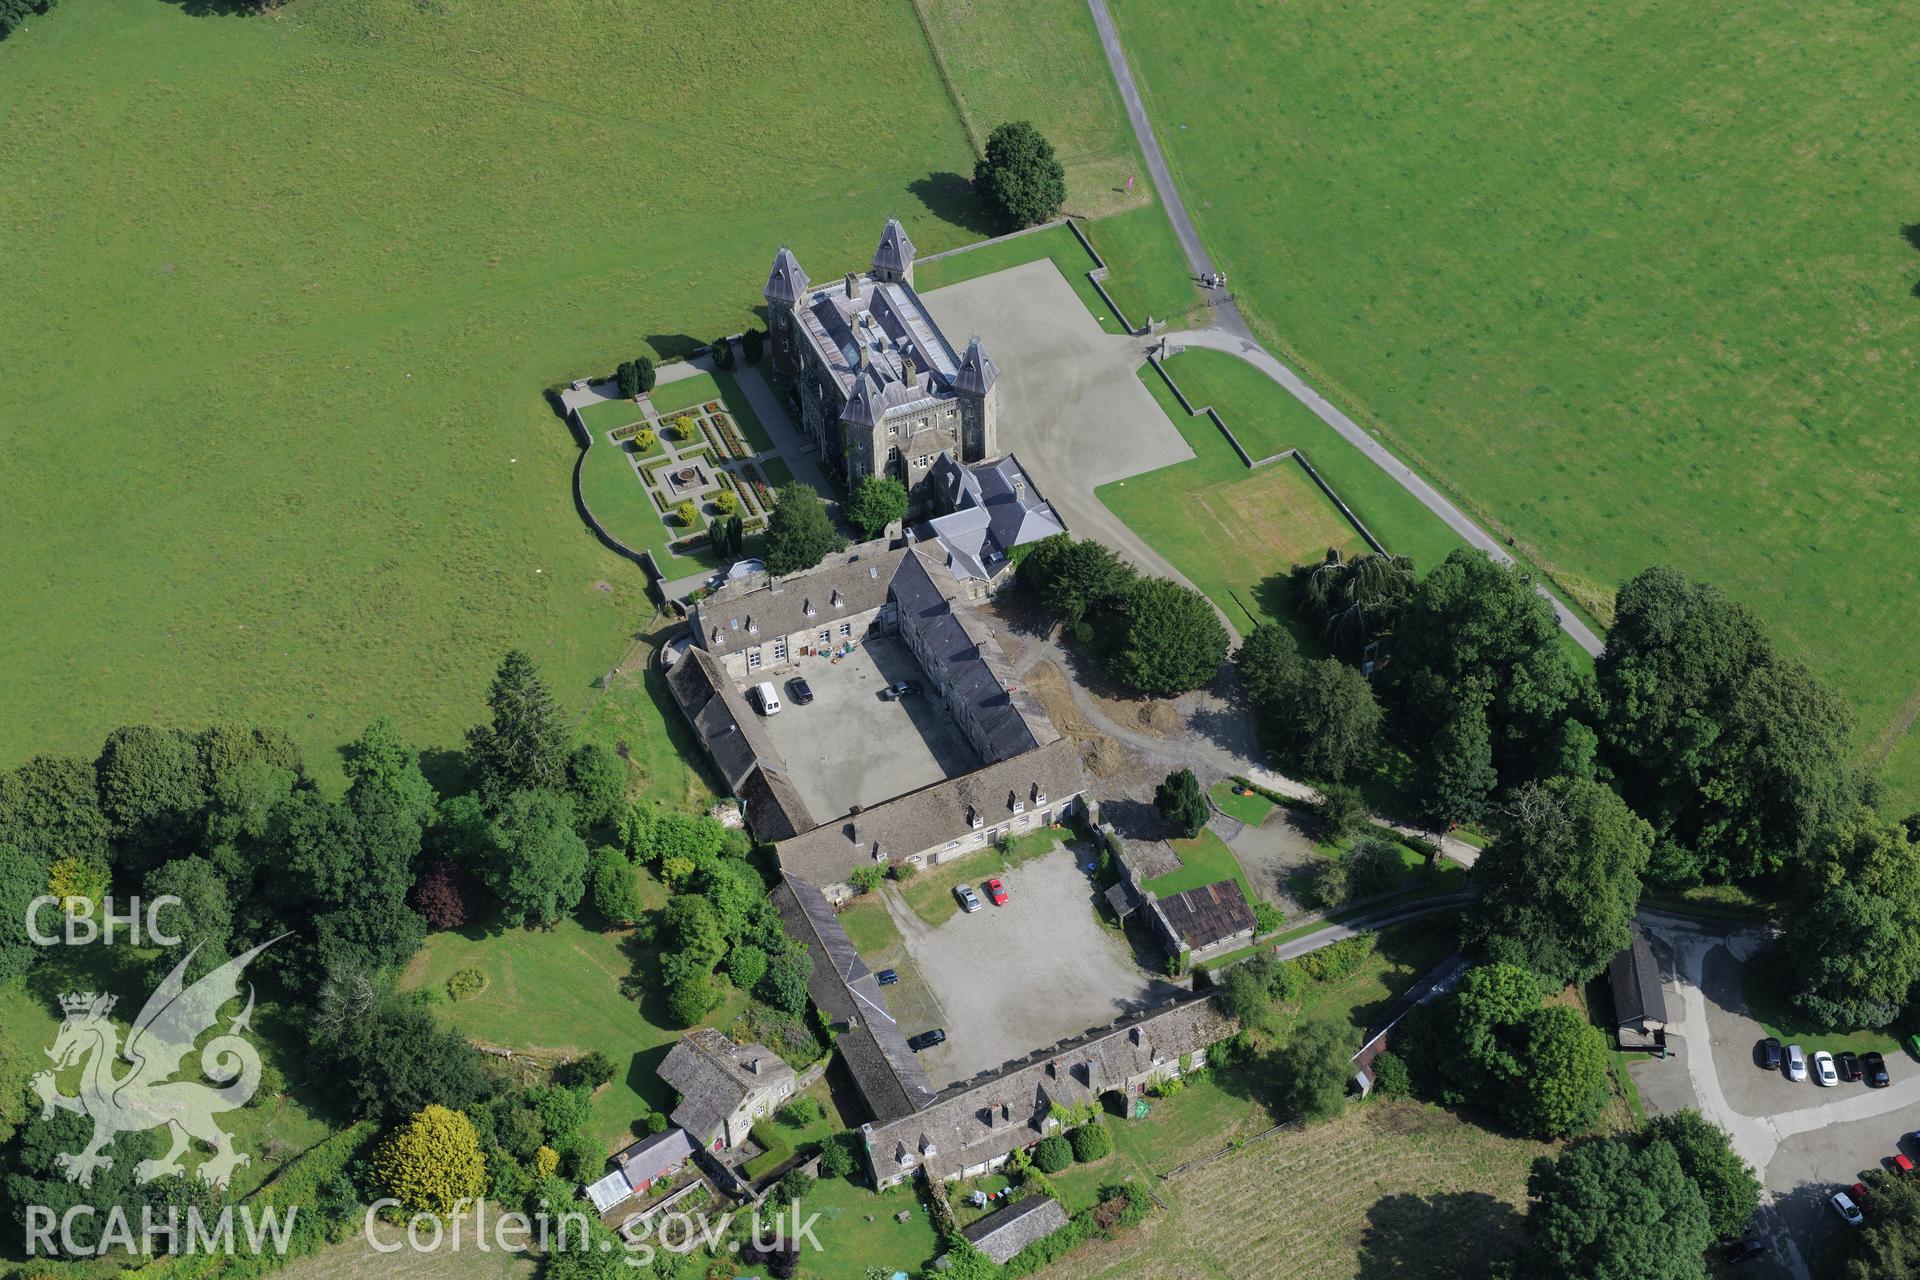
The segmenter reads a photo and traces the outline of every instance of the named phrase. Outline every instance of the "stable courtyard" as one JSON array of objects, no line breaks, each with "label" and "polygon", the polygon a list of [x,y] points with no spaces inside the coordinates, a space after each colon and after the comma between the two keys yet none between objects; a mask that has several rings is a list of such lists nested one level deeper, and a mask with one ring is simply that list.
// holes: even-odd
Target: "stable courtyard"
[{"label": "stable courtyard", "polygon": [[[1094,907],[1094,885],[1073,849],[1057,844],[1051,851],[1002,872],[994,851],[971,856],[955,869],[966,870],[984,905],[977,913],[954,912],[934,926],[923,920],[894,888],[886,890],[887,905],[900,938],[868,961],[876,967],[896,968],[900,981],[886,990],[890,1010],[907,1035],[942,1026],[947,1042],[919,1055],[935,1088],[942,1088],[1106,1024],[1126,1013],[1170,999],[1180,989],[1140,967],[1124,934],[1102,925]],[[983,881],[998,873],[1010,895],[1006,906],[985,901]]]},{"label": "stable courtyard", "polygon": [[[775,673],[761,673],[778,688],[784,709],[762,721],[812,815],[823,822],[979,768],[981,760],[937,699],[929,694],[911,694],[896,700],[881,700],[880,691],[891,683],[926,680],[917,660],[901,641],[890,637],[869,635],[841,657],[807,656]],[[804,677],[813,694],[813,702],[802,706],[793,696],[793,678]]]}]

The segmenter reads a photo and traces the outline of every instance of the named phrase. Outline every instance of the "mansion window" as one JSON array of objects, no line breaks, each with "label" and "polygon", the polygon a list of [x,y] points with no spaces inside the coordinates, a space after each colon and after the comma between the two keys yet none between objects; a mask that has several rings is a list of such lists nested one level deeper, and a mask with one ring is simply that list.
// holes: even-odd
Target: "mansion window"
[{"label": "mansion window", "polygon": [[898,435],[899,428],[897,423],[889,423],[888,428],[888,435],[893,436]]},{"label": "mansion window", "polygon": [[773,642],[772,651],[773,660],[777,662],[785,661],[787,657],[787,643],[785,639],[778,639]]},{"label": "mansion window", "polygon": [[851,624],[847,622],[843,622],[839,626],[838,632],[841,638],[850,638],[852,629]]},{"label": "mansion window", "polygon": [[831,631],[822,629],[818,635],[818,645],[823,648],[829,646],[831,642]]},{"label": "mansion window", "polygon": [[915,462],[917,467],[924,468],[930,464],[931,459],[931,455],[923,453],[916,458]]},{"label": "mansion window", "polygon": [[747,652],[747,666],[749,670],[753,670],[758,669],[761,665],[762,660],[760,651],[756,648]]}]

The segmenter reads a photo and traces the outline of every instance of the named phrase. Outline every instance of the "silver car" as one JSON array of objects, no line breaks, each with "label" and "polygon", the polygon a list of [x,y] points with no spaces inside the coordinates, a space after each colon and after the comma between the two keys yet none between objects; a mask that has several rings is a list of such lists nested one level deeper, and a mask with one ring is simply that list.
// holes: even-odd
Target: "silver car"
[{"label": "silver car", "polygon": [[956,886],[954,892],[963,910],[968,913],[978,912],[982,907],[982,902],[970,885],[963,884]]},{"label": "silver car", "polygon": [[1785,1060],[1785,1069],[1788,1080],[1795,1082],[1805,1082],[1808,1078],[1808,1062],[1803,1048],[1797,1044],[1791,1044],[1786,1047]]}]

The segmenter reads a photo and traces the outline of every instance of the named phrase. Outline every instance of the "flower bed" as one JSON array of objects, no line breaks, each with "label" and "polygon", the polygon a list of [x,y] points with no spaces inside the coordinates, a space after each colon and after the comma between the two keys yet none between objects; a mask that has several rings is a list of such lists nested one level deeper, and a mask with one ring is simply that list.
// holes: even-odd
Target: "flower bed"
[{"label": "flower bed", "polygon": [[632,438],[642,427],[642,423],[634,423],[619,428],[610,433],[610,439],[616,442]]},{"label": "flower bed", "polygon": [[773,492],[757,464],[750,464],[745,470],[758,504],[764,510],[770,512],[773,505]]},{"label": "flower bed", "polygon": [[706,546],[709,540],[707,534],[704,530],[676,539],[670,543],[669,549],[676,554],[684,554]]},{"label": "flower bed", "polygon": [[641,465],[640,472],[645,481],[650,485],[657,483],[659,474],[664,471],[679,464],[680,460],[672,457],[667,457]]},{"label": "flower bed", "polygon": [[764,508],[751,488],[736,472],[730,471],[724,473],[727,477],[729,483],[740,499],[742,514],[748,515],[759,514]]},{"label": "flower bed", "polygon": [[720,401],[712,401],[706,403],[704,407],[708,413],[720,413],[723,407]]}]

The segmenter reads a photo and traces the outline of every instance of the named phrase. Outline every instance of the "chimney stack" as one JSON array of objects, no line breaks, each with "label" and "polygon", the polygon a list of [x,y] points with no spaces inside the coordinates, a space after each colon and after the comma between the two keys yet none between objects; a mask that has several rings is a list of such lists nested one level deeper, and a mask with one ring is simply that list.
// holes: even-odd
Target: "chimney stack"
[{"label": "chimney stack", "polygon": [[916,365],[912,356],[907,354],[904,358],[904,380],[910,387],[915,383],[916,373]]},{"label": "chimney stack", "polygon": [[856,274],[849,271],[845,277],[844,285],[845,289],[845,296],[849,299],[857,298]]}]

